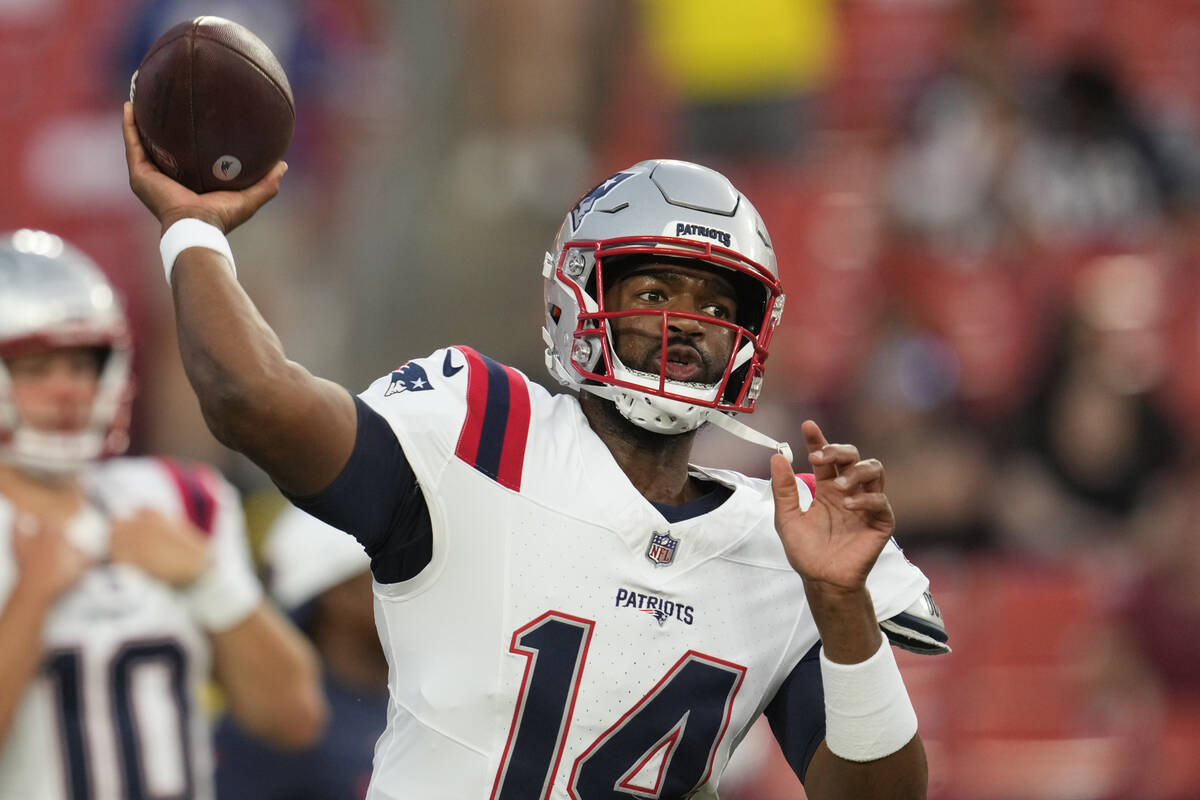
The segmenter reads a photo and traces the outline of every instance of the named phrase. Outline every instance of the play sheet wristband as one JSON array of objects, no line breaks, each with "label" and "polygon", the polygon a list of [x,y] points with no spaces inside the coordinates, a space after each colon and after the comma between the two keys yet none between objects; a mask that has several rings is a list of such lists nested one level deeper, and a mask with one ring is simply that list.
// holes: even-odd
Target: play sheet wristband
[{"label": "play sheet wristband", "polygon": [[193,618],[205,629],[214,633],[219,633],[234,627],[252,613],[262,601],[263,593],[260,584],[249,574],[244,574],[228,568],[223,569],[214,564],[192,584],[183,590],[184,600]]},{"label": "play sheet wristband", "polygon": [[236,279],[236,267],[232,252],[227,239],[219,228],[195,218],[185,218],[174,222],[162,236],[159,247],[167,282],[170,284],[175,260],[182,251],[194,247],[200,247],[212,250],[224,256],[233,275]]},{"label": "play sheet wristband", "polygon": [[839,664],[828,660],[822,648],[819,659],[824,688],[826,719],[826,742],[831,752],[840,757],[855,762],[873,761],[896,752],[909,742],[917,732],[917,718],[886,636],[879,650],[865,661],[854,664]]}]

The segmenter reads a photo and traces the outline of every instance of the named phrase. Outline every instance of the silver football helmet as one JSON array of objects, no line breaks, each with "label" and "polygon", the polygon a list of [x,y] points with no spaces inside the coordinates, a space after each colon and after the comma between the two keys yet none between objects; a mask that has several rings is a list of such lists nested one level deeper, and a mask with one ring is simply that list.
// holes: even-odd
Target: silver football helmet
[{"label": "silver football helmet", "polygon": [[[684,433],[710,421],[744,438],[783,450],[787,448],[732,419],[733,412],[752,412],[760,392],[769,345],[781,316],[784,301],[774,251],[763,221],[753,205],[723,175],[700,165],[674,160],[643,161],[608,178],[585,195],[568,213],[543,264],[546,315],[544,329],[547,367],[554,378],[572,390],[589,392],[612,400],[622,415],[643,429],[666,434]],[[604,308],[605,263],[629,256],[651,259],[684,259],[724,271],[738,294],[737,319],[726,321],[703,318],[705,323],[732,328],[736,345],[719,381],[710,385],[669,380],[662,368],[657,375],[630,368],[617,356],[610,321],[614,316],[642,313],[662,318],[664,354],[667,348],[668,318],[693,316],[670,311],[621,311]]]},{"label": "silver football helmet", "polygon": [[[110,283],[92,260],[54,234],[25,229],[0,235],[0,460],[42,475],[68,475],[92,459],[123,452],[127,445],[132,390],[131,373],[131,344],[125,313]],[[11,378],[4,359],[34,348],[92,346],[105,351],[97,392],[85,430],[68,433],[40,431],[23,424],[13,396]]]}]

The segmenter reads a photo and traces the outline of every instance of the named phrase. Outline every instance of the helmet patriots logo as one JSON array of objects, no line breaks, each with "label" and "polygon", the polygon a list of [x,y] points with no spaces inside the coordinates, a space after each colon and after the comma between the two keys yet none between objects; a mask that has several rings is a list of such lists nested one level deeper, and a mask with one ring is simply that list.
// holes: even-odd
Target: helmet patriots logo
[{"label": "helmet patriots logo", "polygon": [[632,172],[621,172],[613,175],[583,196],[570,213],[572,231],[577,230],[584,217],[590,212],[598,201],[623,181],[632,176]]},{"label": "helmet patriots logo", "polygon": [[402,365],[396,370],[391,373],[390,383],[383,395],[387,396],[408,391],[421,391],[430,390],[434,388],[430,382],[423,367],[414,362],[409,362]]}]

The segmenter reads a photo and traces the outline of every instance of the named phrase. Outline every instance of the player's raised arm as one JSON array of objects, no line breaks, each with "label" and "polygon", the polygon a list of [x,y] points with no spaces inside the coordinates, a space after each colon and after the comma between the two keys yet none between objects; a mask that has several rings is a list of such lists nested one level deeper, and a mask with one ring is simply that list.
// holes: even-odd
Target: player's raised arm
[{"label": "player's raised arm", "polygon": [[249,456],[286,491],[295,495],[313,494],[329,485],[344,466],[355,443],[356,413],[352,396],[341,386],[315,376],[286,357],[281,344],[236,279],[233,262],[224,235],[243,223],[276,194],[286,166],[282,162],[261,181],[242,191],[220,191],[197,194],[163,174],[147,159],[134,121],[132,103],[125,104],[123,130],[131,189],[162,224],[164,259],[173,296],[182,361],[209,428],[222,443]]}]

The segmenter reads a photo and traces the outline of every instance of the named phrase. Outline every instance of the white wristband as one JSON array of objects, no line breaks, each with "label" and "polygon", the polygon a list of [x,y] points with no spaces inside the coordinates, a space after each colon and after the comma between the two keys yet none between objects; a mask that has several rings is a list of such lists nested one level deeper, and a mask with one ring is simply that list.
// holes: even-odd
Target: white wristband
[{"label": "white wristband", "polygon": [[170,284],[175,260],[183,250],[193,247],[200,247],[212,250],[224,256],[234,277],[237,275],[233,255],[227,239],[220,229],[210,224],[194,218],[185,218],[174,222],[162,236],[159,247],[167,282]]},{"label": "white wristband", "polygon": [[917,718],[886,636],[878,652],[865,661],[854,664],[839,664],[828,660],[822,648],[819,659],[823,683],[826,718],[826,742],[831,752],[840,757],[855,762],[872,761],[894,753],[908,743],[917,732]]},{"label": "white wristband", "polygon": [[253,576],[220,569],[217,565],[213,565],[183,592],[185,601],[194,619],[206,630],[217,633],[230,629],[242,621],[254,611],[262,600],[263,594],[261,586]]}]

